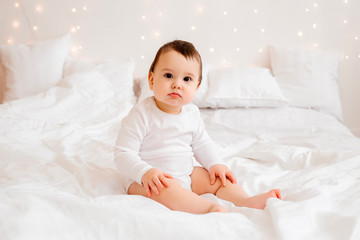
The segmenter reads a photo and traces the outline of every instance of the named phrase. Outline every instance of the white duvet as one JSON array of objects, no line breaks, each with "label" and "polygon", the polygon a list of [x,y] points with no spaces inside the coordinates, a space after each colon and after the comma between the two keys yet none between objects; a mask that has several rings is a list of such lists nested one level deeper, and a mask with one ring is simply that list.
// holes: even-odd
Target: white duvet
[{"label": "white duvet", "polygon": [[121,120],[133,105],[115,94],[111,86],[99,73],[89,72],[68,77],[56,86],[41,94],[4,104],[0,108],[0,239],[147,239],[360,239],[360,142],[342,125],[330,116],[310,110],[291,108],[201,110],[209,133],[218,144],[226,162],[236,174],[239,182],[249,194],[255,194],[274,188],[282,188],[283,200],[270,199],[265,210],[259,210],[236,207],[211,195],[202,195],[207,199],[220,202],[229,208],[229,213],[215,213],[200,215],[171,211],[165,207],[144,197],[123,195],[118,185],[118,175],[113,162],[113,147]]}]

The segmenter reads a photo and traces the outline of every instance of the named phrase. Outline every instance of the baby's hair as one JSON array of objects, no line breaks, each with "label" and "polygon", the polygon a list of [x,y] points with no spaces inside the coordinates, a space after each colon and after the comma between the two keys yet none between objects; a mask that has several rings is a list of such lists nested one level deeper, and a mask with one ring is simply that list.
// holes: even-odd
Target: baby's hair
[{"label": "baby's hair", "polygon": [[192,43],[186,41],[180,40],[174,40],[174,41],[166,43],[158,50],[149,70],[149,72],[153,72],[158,61],[162,53],[169,52],[167,51],[173,50],[179,53],[185,57],[187,59],[193,59],[197,60],[200,66],[199,81],[201,84],[202,76],[202,63],[201,56]]}]

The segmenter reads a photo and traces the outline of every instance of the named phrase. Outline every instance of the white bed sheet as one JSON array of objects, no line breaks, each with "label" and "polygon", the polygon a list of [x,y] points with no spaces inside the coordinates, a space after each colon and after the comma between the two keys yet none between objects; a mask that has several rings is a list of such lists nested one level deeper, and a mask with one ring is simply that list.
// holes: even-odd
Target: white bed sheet
[{"label": "white bed sheet", "polygon": [[122,195],[117,181],[118,176],[113,160],[113,147],[121,120],[133,105],[115,96],[110,84],[95,72],[87,75],[75,75],[45,93],[5,104],[0,107],[0,239],[202,239],[360,239],[360,141],[335,119],[327,115],[310,110],[291,108],[265,109],[241,109],[201,110],[209,133],[218,144],[226,162],[236,174],[239,182],[249,194],[254,194],[277,187],[282,189],[283,200],[270,199],[265,210],[259,210],[235,207],[229,203],[207,194],[201,197],[222,203],[229,208],[230,213],[216,213],[197,215],[173,211],[145,197]]}]

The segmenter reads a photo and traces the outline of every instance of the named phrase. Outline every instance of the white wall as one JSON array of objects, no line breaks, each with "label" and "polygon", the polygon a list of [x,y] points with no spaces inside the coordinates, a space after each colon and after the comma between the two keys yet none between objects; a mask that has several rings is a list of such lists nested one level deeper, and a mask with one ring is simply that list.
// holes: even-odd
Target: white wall
[{"label": "white wall", "polygon": [[[360,0],[354,0],[255,0],[251,1],[237,0],[205,0],[201,1],[187,0],[131,0],[24,0],[20,1],[0,0],[0,44],[13,44],[28,43],[32,41],[49,39],[70,31],[73,26],[76,30],[73,34],[73,54],[81,57],[107,59],[123,59],[130,56],[135,60],[137,76],[145,75],[155,53],[162,44],[176,38],[193,42],[203,56],[204,61],[216,67],[235,65],[251,65],[268,66],[267,44],[280,44],[292,46],[315,47],[326,50],[341,50],[346,58],[341,62],[339,84],[343,108],[345,124],[360,135],[360,59]],[[14,6],[17,1],[20,7]],[[32,29],[36,26],[37,30]]]}]

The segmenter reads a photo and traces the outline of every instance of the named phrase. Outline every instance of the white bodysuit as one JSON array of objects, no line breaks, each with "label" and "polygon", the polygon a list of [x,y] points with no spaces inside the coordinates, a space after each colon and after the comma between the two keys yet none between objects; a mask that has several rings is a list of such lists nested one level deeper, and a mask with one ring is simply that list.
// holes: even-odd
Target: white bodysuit
[{"label": "white bodysuit", "polygon": [[176,115],[168,114],[162,111],[157,107],[153,97],[149,97],[136,105],[123,120],[121,129],[119,133],[115,148],[115,161],[117,168],[122,175],[127,178],[124,188],[126,192],[131,183],[135,181],[141,185],[141,180],[144,174],[151,168],[158,168],[174,177],[186,188],[191,190],[191,180],[190,175],[193,170],[193,156],[207,171],[213,164],[222,164],[215,144],[208,135],[205,129],[204,123],[200,116],[200,112],[197,106],[190,104],[183,106],[182,111]]}]

